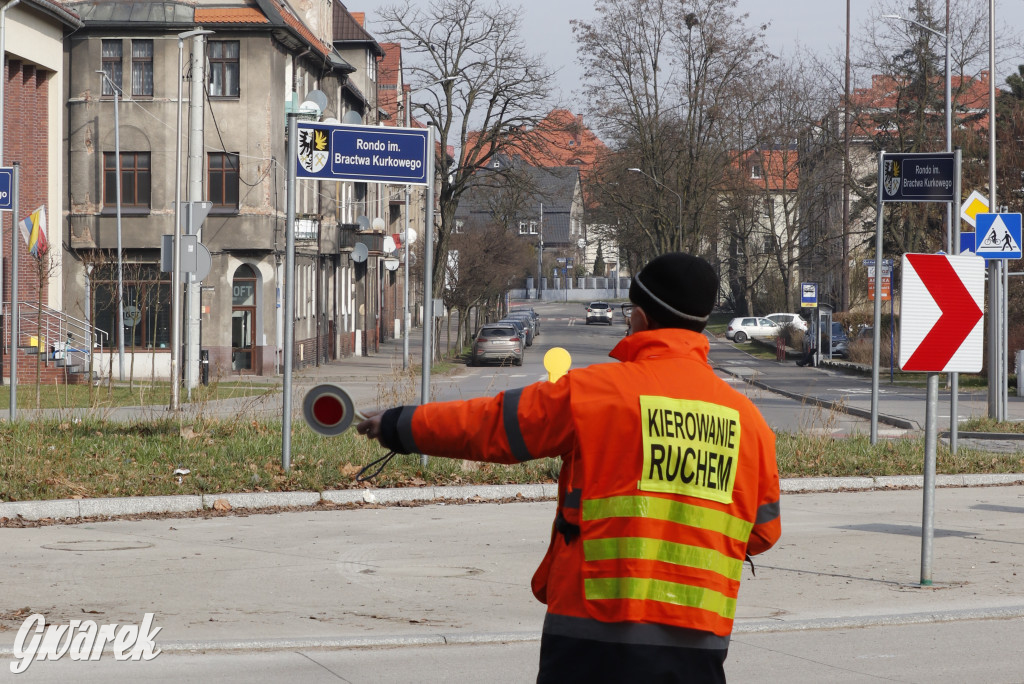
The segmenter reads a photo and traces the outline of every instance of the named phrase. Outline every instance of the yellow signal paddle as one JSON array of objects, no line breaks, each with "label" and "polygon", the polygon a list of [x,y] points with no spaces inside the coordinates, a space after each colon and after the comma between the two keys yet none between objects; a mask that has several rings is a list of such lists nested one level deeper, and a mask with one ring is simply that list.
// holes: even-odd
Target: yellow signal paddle
[{"label": "yellow signal paddle", "polygon": [[545,368],[548,372],[548,378],[549,382],[557,382],[562,376],[566,374],[571,365],[571,357],[569,353],[566,349],[559,347],[554,347],[547,351],[544,356],[543,363]]}]

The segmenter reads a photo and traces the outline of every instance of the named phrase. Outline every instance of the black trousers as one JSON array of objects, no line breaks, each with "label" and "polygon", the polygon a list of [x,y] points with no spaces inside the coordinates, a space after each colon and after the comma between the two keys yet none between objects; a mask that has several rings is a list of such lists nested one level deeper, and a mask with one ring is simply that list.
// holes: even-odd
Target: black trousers
[{"label": "black trousers", "polygon": [[721,650],[613,643],[555,635],[542,634],[538,684],[569,684],[576,682],[591,684],[615,683],[670,684],[725,684],[724,663],[728,650]]}]

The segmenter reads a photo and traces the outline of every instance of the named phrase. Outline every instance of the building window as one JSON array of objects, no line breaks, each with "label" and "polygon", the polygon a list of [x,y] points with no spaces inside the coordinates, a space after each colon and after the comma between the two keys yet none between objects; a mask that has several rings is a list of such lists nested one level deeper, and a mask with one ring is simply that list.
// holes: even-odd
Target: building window
[{"label": "building window", "polygon": [[519,224],[519,234],[523,235],[527,234],[527,223],[524,221],[520,221]]},{"label": "building window", "polygon": [[239,97],[239,78],[240,74],[239,59],[239,41],[209,41],[208,58],[210,71],[209,92],[210,97]]},{"label": "building window", "polygon": [[121,40],[102,40],[102,70],[106,78],[102,78],[102,88],[101,92],[103,96],[114,96],[115,90],[120,94],[122,85],[123,51]]},{"label": "building window", "polygon": [[760,164],[751,164],[751,178],[758,179],[762,178],[762,168]]},{"label": "building window", "polygon": [[530,221],[529,227],[529,231],[531,235],[536,235],[538,231],[537,230],[537,225],[538,225],[536,221]]},{"label": "building window", "polygon": [[[160,273],[159,265],[153,264],[125,263],[122,268],[124,315],[124,344],[127,349],[170,349],[170,304],[171,298],[170,273]],[[117,264],[103,264],[94,271],[93,282],[95,289],[95,326],[111,334],[107,343],[112,347],[118,345],[117,322]]]},{"label": "building window", "polygon": [[132,40],[132,96],[153,97],[153,40]]},{"label": "building window", "polygon": [[[150,195],[151,181],[150,152],[128,152],[121,154],[120,166],[121,178],[121,206],[131,208],[150,208]],[[113,207],[117,205],[117,161],[115,152],[104,152],[104,207]]]},{"label": "building window", "polygon": [[456,219],[453,233],[463,233],[465,224],[463,220]]},{"label": "building window", "polygon": [[235,153],[209,153],[208,160],[208,199],[215,208],[237,210],[239,202],[239,155]]}]

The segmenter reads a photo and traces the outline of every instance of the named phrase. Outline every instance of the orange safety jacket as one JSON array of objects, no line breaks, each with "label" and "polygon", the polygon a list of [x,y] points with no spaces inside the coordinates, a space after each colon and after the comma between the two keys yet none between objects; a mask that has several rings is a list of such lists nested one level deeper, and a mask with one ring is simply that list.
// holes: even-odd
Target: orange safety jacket
[{"label": "orange safety jacket", "polygon": [[769,549],[780,537],[779,488],[774,435],[752,403],[717,377],[707,363],[708,341],[703,335],[680,329],[657,329],[625,337],[609,355],[624,363],[594,365],[572,371],[555,383],[538,383],[493,397],[403,408],[396,428],[406,450],[432,455],[506,463],[562,455],[557,516],[549,549],[532,582],[534,594],[549,607],[544,631],[603,640],[725,648],[731,632],[745,554],[755,555]]}]

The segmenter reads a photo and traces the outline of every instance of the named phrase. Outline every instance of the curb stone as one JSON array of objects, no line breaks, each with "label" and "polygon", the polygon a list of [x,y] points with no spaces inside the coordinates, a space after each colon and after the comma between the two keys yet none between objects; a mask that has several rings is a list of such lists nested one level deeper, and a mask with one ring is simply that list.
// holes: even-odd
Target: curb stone
[{"label": "curb stone", "polygon": [[[303,508],[315,506],[322,501],[338,504],[369,504],[390,505],[406,502],[485,501],[521,500],[526,501],[554,500],[557,495],[557,484],[523,484],[519,485],[469,485],[408,488],[334,490],[322,492],[283,492],[227,493],[207,495],[189,495],[70,500],[0,502],[0,518],[20,518],[29,521],[46,519],[61,520],[95,517],[112,517],[143,514],[200,512],[211,508],[218,499],[225,499],[236,510],[257,510],[271,508]],[[923,485],[923,476],[881,476],[877,477],[814,478],[790,478],[781,480],[781,492],[789,494],[900,489],[920,489]],[[1024,484],[1024,473],[995,474],[938,475],[935,482],[937,487],[968,487]]]}]

